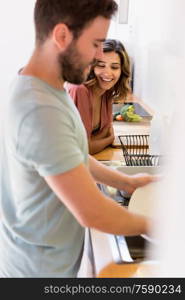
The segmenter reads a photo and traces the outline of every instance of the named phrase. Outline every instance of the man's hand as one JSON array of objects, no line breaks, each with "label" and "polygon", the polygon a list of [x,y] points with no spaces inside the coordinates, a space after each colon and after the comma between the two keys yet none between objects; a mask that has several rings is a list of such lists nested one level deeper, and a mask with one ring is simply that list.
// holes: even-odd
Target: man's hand
[{"label": "man's hand", "polygon": [[130,179],[128,184],[124,190],[125,191],[129,194],[132,194],[135,190],[137,188],[143,186],[152,182],[158,181],[163,177],[160,175],[152,175],[145,173],[140,173],[130,176]]}]

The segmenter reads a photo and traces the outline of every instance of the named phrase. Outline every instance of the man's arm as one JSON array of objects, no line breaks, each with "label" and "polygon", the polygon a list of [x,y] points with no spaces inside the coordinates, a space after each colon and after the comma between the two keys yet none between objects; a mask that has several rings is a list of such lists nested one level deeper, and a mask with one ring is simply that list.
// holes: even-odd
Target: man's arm
[{"label": "man's arm", "polygon": [[115,201],[101,193],[91,175],[85,165],[82,164],[77,167],[67,172],[57,175],[44,177],[48,184],[58,197],[71,212],[82,226],[94,228],[101,231],[114,234],[133,235],[148,233],[148,229],[149,223],[147,218],[131,213],[125,208],[116,203]]},{"label": "man's arm", "polygon": [[159,180],[160,176],[147,174],[148,173],[141,173],[134,175],[128,175],[113,169],[109,168],[101,163],[91,156],[89,154],[89,163],[90,171],[95,181],[101,183],[114,187],[120,190],[123,190],[130,194],[132,194],[137,187],[143,186],[151,182]]}]

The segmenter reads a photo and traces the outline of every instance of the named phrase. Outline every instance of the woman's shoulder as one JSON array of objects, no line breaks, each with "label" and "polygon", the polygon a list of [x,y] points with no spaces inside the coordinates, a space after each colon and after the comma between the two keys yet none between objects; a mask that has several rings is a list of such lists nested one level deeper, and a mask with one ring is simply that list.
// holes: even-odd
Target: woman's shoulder
[{"label": "woman's shoulder", "polygon": [[89,91],[87,87],[83,84],[78,85],[69,83],[67,82],[65,82],[64,87],[69,93],[71,92],[82,93],[86,93],[86,95]]}]

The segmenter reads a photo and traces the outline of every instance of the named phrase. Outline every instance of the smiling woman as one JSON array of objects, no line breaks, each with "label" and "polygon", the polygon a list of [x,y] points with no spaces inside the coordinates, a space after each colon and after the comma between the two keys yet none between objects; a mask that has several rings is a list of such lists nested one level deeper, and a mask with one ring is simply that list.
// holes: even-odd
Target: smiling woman
[{"label": "smiling woman", "polygon": [[131,75],[129,57],[123,45],[120,41],[112,39],[107,39],[103,44],[103,52],[92,67],[87,80],[83,85],[74,85],[67,83],[65,85],[67,90],[74,101],[79,111],[87,133],[89,145],[89,153],[92,154],[99,152],[114,142],[114,134],[112,124],[112,102],[115,97],[126,98],[129,93],[130,95],[130,84],[129,86]]},{"label": "smiling woman", "polygon": [[106,91],[110,89],[116,84],[120,77],[121,73],[121,63],[119,55],[115,52],[108,52],[103,54],[101,59],[98,60],[96,65],[94,69],[94,73],[97,79],[99,88],[103,91],[104,90]]}]

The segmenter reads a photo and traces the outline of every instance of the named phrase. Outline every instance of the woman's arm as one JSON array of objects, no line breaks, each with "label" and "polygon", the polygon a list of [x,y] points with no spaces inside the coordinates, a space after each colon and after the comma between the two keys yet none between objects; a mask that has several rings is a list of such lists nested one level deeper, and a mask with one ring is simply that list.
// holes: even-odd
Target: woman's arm
[{"label": "woman's arm", "polygon": [[104,128],[101,132],[96,134],[95,136],[91,136],[88,140],[89,146],[89,152],[90,154],[94,154],[99,152],[103,150],[105,148],[113,143],[114,139],[114,132],[112,126],[108,128]]}]

